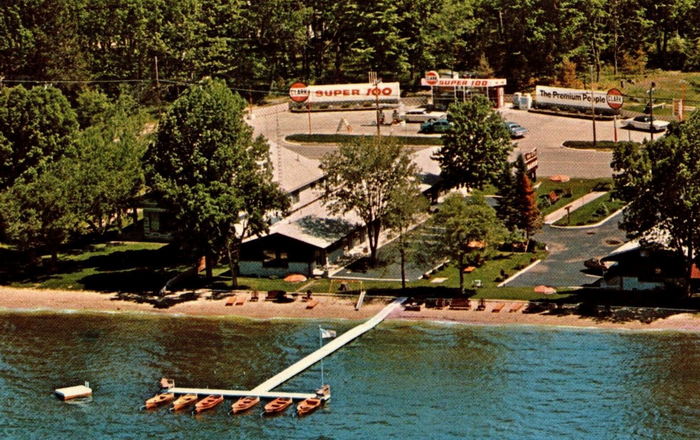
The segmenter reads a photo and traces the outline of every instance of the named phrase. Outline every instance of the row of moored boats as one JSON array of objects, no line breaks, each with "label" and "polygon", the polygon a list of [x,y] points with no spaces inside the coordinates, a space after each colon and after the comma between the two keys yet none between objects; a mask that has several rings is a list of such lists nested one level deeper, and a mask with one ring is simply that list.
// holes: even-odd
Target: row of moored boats
[{"label": "row of moored boats", "polygon": [[[168,404],[172,402],[171,411],[179,411],[190,407],[194,405],[193,413],[197,414],[216,407],[224,401],[223,395],[210,395],[200,400],[196,394],[186,394],[176,398],[175,394],[166,392],[157,394],[145,402],[145,409],[153,409]],[[330,398],[330,389],[328,385],[323,385],[316,393],[315,397],[305,399],[298,403],[296,412],[300,416],[308,414],[320,407],[324,402]],[[267,403],[264,407],[264,414],[276,414],[284,411],[293,404],[292,398],[286,397],[279,397]],[[232,404],[231,409],[231,414],[238,414],[249,410],[255,406],[260,402],[260,398],[256,396],[242,397]]]}]

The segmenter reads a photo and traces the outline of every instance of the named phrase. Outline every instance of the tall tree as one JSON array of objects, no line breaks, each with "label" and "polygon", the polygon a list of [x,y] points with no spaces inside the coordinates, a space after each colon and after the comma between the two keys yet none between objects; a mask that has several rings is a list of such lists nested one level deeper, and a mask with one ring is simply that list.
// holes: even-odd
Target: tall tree
[{"label": "tall tree", "polygon": [[441,175],[448,186],[454,186],[480,189],[485,184],[494,180],[500,173],[507,161],[508,156],[513,147],[509,133],[500,115],[493,110],[488,99],[480,95],[466,101],[451,104],[448,110],[448,118],[452,124],[452,128],[442,136],[443,146],[433,157],[440,162]]},{"label": "tall tree", "polygon": [[392,198],[397,201],[395,208],[386,217],[386,225],[398,233],[397,242],[400,262],[402,289],[406,289],[406,266],[408,254],[410,249],[407,239],[407,234],[409,230],[416,222],[422,214],[426,213],[428,206],[428,201],[422,194],[416,180],[411,180],[407,186],[396,189],[397,193]]},{"label": "tall tree", "polygon": [[686,292],[690,292],[690,277],[691,265],[696,261],[700,244],[700,188],[697,184],[700,180],[700,112],[694,112],[688,120],[681,124],[672,123],[665,136],[640,147],[626,142],[615,148],[612,164],[617,195],[630,203],[624,212],[622,227],[633,237],[639,237],[652,231],[667,234],[669,247],[685,256],[686,266]]},{"label": "tall tree", "polygon": [[74,139],[78,126],[75,113],[65,97],[59,89],[51,87],[35,87],[29,90],[21,86],[0,90],[0,191],[12,185],[17,178],[24,177],[29,180],[40,172],[41,168],[54,161],[74,153]]},{"label": "tall tree", "polygon": [[[96,121],[93,125],[83,130],[77,138],[76,178],[79,183],[78,188],[80,212],[94,234],[103,235],[114,223],[121,229],[123,219],[128,209],[133,207],[144,186],[143,158],[147,147],[147,137],[143,133],[146,115],[128,95],[123,95],[114,103],[106,103],[104,108],[97,110],[88,119]],[[98,97],[97,102],[102,103]]]},{"label": "tall tree", "polygon": [[511,165],[505,168],[499,183],[499,193],[500,197],[496,210],[499,217],[510,230],[519,230],[524,234],[526,242],[526,250],[529,246],[529,242],[533,234],[542,227],[543,221],[538,207],[534,189],[531,181],[527,174],[527,168],[523,156],[519,155],[514,165],[515,171],[514,176]]},{"label": "tall tree", "polygon": [[362,138],[341,146],[336,152],[328,154],[322,159],[320,167],[327,176],[322,185],[324,202],[332,213],[346,213],[352,211],[356,212],[366,225],[372,264],[376,264],[379,235],[386,217],[397,210],[402,203],[401,189],[413,188],[418,170],[407,151],[393,138],[372,137],[374,138]]},{"label": "tall tree", "polygon": [[459,285],[460,293],[464,294],[464,270],[467,266],[477,264],[483,257],[484,253],[493,248],[505,237],[505,229],[493,209],[487,205],[483,197],[479,195],[475,195],[468,198],[456,193],[451,193],[445,200],[438,211],[430,220],[431,229],[436,232],[422,246],[424,253],[434,260],[440,260],[451,259],[459,272]]},{"label": "tall tree", "polygon": [[237,284],[238,248],[243,238],[267,231],[271,213],[285,210],[288,205],[287,197],[271,180],[271,166],[269,160],[269,148],[263,137],[253,138],[252,129],[244,122],[245,102],[227,88],[223,82],[208,80],[200,84],[191,86],[172,106],[159,126],[156,138],[148,153],[151,185],[162,197],[176,219],[175,240],[192,252],[193,256],[206,256],[207,278],[211,278],[214,260],[223,252],[229,254],[234,288]]},{"label": "tall tree", "polygon": [[77,186],[75,176],[75,164],[72,159],[64,158],[43,168],[39,174],[30,178],[24,177],[18,179],[5,191],[0,194],[0,204],[3,208],[0,212],[0,219],[5,228],[5,232],[11,243],[15,244],[20,251],[28,254],[31,262],[35,261],[38,251],[43,248],[47,249],[51,256],[52,269],[56,266],[59,246],[66,242],[72,233],[77,232],[80,228],[80,220],[77,207]]}]

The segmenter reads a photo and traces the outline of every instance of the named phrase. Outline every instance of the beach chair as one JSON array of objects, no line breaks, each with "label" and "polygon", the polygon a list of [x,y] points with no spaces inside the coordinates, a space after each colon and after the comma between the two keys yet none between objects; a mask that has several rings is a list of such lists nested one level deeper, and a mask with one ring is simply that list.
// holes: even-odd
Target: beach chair
[{"label": "beach chair", "polygon": [[236,301],[237,296],[235,295],[231,295],[233,296],[228,297],[227,302],[226,300],[225,306],[233,306]]},{"label": "beach chair", "polygon": [[504,308],[505,304],[503,303],[498,303],[493,307],[491,311],[494,313],[498,313]]},{"label": "beach chair", "polygon": [[468,310],[471,308],[470,304],[470,300],[467,298],[454,298],[451,302],[449,309],[454,310]]},{"label": "beach chair", "polygon": [[520,302],[515,304],[510,308],[509,313],[514,313],[520,311],[524,304],[525,303]]},{"label": "beach chair", "polygon": [[276,290],[272,290],[267,292],[265,299],[265,301],[274,301],[280,299],[285,293],[284,291]]}]

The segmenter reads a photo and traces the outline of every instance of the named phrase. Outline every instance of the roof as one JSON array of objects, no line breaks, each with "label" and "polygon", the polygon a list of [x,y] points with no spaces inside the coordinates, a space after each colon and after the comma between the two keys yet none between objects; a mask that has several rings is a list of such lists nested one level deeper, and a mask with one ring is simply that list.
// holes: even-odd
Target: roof
[{"label": "roof", "polygon": [[283,190],[289,193],[321,178],[323,174],[319,167],[320,161],[308,158],[270,141],[270,156],[273,169],[273,181],[277,182]]},{"label": "roof", "polygon": [[311,245],[323,249],[327,248],[340,240],[344,238],[357,228],[357,225],[349,222],[342,218],[323,218],[315,216],[307,216],[292,222],[280,224],[271,230],[271,234],[280,234]]}]

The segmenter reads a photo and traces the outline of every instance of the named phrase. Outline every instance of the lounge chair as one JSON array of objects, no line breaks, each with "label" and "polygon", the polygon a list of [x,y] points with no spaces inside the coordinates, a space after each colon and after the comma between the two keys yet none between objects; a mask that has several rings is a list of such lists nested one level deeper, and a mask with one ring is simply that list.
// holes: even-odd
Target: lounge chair
[{"label": "lounge chair", "polygon": [[514,313],[520,311],[524,304],[525,303],[520,302],[520,303],[513,304],[509,310],[509,313]]},{"label": "lounge chair", "polygon": [[449,309],[454,310],[468,310],[471,308],[470,301],[468,298],[454,298],[451,302],[449,308]]},{"label": "lounge chair", "polygon": [[476,311],[484,311],[486,307],[485,301],[483,298],[479,300],[479,303],[476,309]]},{"label": "lounge chair", "polygon": [[242,295],[236,298],[235,305],[238,306],[242,306],[246,301],[246,297]]},{"label": "lounge chair", "polygon": [[250,301],[253,302],[257,302],[259,299],[259,292],[257,291],[253,291],[251,294]]},{"label": "lounge chair", "polygon": [[493,307],[491,311],[494,313],[498,313],[504,308],[505,304],[503,303],[499,303]]},{"label": "lounge chair", "polygon": [[233,306],[236,301],[237,296],[235,295],[231,295],[233,296],[228,297],[226,302],[225,305],[226,306]]},{"label": "lounge chair", "polygon": [[319,300],[317,299],[311,299],[307,301],[306,305],[306,309],[312,309],[319,304]]}]

